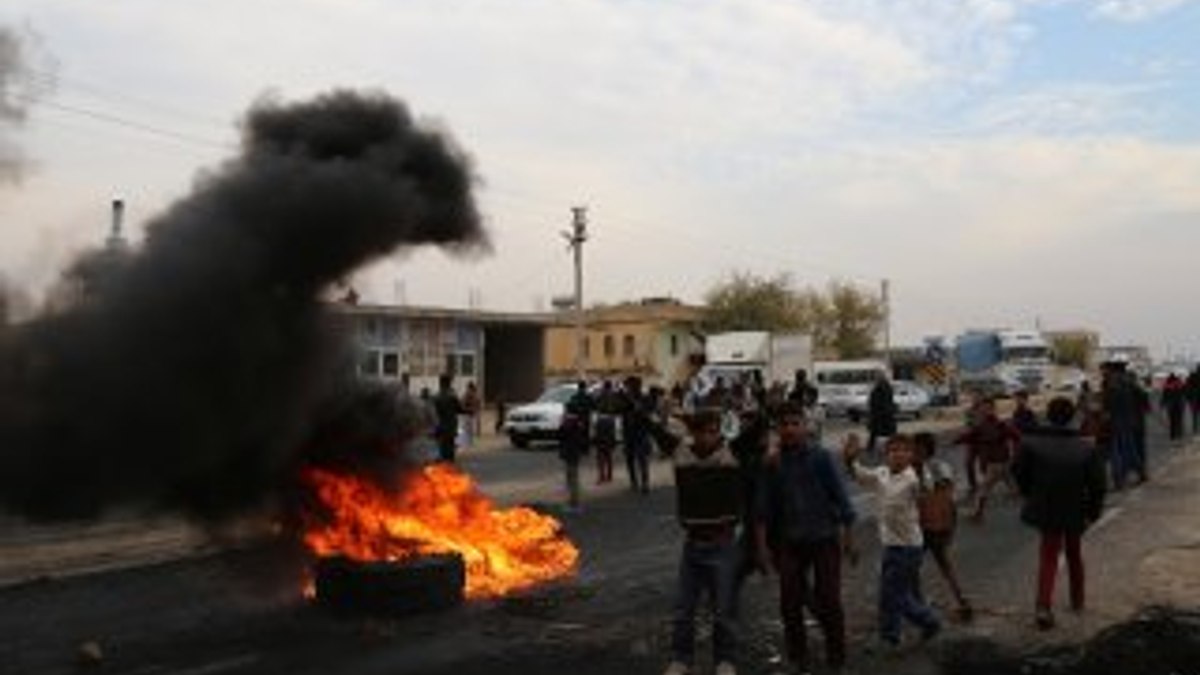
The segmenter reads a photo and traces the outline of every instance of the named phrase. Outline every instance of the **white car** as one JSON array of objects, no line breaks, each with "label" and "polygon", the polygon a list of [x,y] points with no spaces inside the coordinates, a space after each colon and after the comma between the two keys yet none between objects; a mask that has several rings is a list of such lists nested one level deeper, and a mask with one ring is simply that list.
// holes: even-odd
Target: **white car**
[{"label": "white car", "polygon": [[534,402],[516,407],[507,412],[503,427],[513,445],[519,448],[527,448],[534,440],[558,440],[565,412],[565,405],[576,392],[577,384],[565,384],[549,388]]},{"label": "white car", "polygon": [[908,381],[897,381],[893,383],[894,399],[897,409],[897,415],[901,417],[910,417],[918,420],[930,406],[932,402],[932,397],[928,391],[916,383]]},{"label": "white car", "polygon": [[[919,419],[932,404],[932,395],[922,387],[914,382],[897,380],[892,382],[893,400],[896,406],[896,413],[898,418],[906,418]],[[856,422],[869,417],[869,392],[865,393],[855,391],[844,402],[846,413],[852,421]]]}]

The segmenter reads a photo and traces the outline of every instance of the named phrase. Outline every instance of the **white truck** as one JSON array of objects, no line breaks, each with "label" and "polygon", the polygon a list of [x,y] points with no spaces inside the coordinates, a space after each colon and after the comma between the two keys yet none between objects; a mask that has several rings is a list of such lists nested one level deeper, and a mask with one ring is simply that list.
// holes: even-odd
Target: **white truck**
[{"label": "white truck", "polygon": [[971,331],[960,336],[956,344],[959,387],[963,390],[986,394],[1011,395],[1023,390],[1034,394],[1051,386],[1054,367],[1051,346],[1039,330],[998,330],[994,331]]},{"label": "white truck", "polygon": [[1017,382],[1028,392],[1038,392],[1050,386],[1054,367],[1051,346],[1039,330],[1003,330],[998,333],[1001,351],[1000,371],[1004,380]]},{"label": "white truck", "polygon": [[708,335],[705,342],[705,364],[697,375],[697,383],[701,391],[706,391],[720,378],[728,385],[741,380],[755,371],[760,372],[765,386],[778,382],[790,385],[797,369],[811,370],[813,362],[813,346],[811,336],[800,334],[774,334],[764,331],[740,331]]}]

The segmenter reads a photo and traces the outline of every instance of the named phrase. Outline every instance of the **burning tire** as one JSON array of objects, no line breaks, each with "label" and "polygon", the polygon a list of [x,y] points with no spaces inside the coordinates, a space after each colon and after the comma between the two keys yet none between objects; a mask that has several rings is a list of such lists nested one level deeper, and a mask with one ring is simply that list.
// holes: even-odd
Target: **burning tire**
[{"label": "burning tire", "polygon": [[461,556],[454,554],[424,556],[402,561],[360,562],[341,557],[319,559],[315,569],[316,598],[319,605],[339,613],[373,614],[392,616],[401,616],[447,609],[461,604],[464,600],[465,566]]}]

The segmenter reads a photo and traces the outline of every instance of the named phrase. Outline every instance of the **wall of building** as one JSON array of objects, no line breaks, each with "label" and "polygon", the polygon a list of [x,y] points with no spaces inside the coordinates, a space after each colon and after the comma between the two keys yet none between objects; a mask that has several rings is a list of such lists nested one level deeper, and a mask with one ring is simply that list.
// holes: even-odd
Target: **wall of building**
[{"label": "wall of building", "polygon": [[509,325],[485,325],[483,395],[488,403],[502,402],[511,403],[532,401],[540,395],[545,387],[545,381],[543,361],[545,349],[545,331],[543,326]]},{"label": "wall of building", "polygon": [[663,326],[657,337],[656,358],[657,367],[662,374],[662,380],[658,384],[668,387],[687,378],[692,375],[694,368],[692,359],[694,354],[703,354],[704,344],[697,335],[688,325],[671,324]]},{"label": "wall of building", "polygon": [[358,372],[361,377],[386,382],[407,383],[409,390],[415,393],[424,388],[436,389],[439,376],[444,373],[453,374],[456,389],[463,389],[469,381],[477,380],[482,373],[483,329],[479,323],[452,319],[402,317],[387,313],[365,313],[353,317],[359,359]]},{"label": "wall of building", "polygon": [[[702,343],[685,325],[648,321],[644,322],[610,322],[588,325],[585,331],[585,368],[589,378],[617,378],[630,375],[639,375],[649,384],[670,385],[689,374],[689,355],[702,350]],[[575,377],[576,334],[574,326],[556,325],[546,329],[546,366],[548,379],[565,380]]]},{"label": "wall of building", "polygon": [[[647,373],[654,368],[657,334],[655,325],[645,323],[590,325],[585,331],[584,353],[585,367],[589,374],[602,377],[620,374]],[[550,326],[546,332],[546,357],[547,375],[556,378],[572,378],[575,373],[576,334],[573,326]]]}]

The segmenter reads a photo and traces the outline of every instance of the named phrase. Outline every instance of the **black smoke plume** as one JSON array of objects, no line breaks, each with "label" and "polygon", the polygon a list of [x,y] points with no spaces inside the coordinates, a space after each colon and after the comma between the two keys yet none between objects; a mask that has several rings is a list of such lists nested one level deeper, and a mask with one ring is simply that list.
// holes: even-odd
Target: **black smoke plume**
[{"label": "black smoke plume", "polygon": [[404,246],[435,244],[462,250],[487,244],[471,194],[472,178],[467,158],[443,135],[416,124],[403,104],[384,95],[340,91],[292,106],[263,100],[246,115],[240,155],[197,181],[192,192],[149,224],[144,245],[119,261],[81,260],[66,273],[75,293],[66,307],[0,334],[0,509],[42,519],[89,517],[117,504],[171,509],[206,518],[222,517],[259,504],[284,488],[317,414],[336,393],[345,367],[340,341],[320,294],[364,263]]}]

